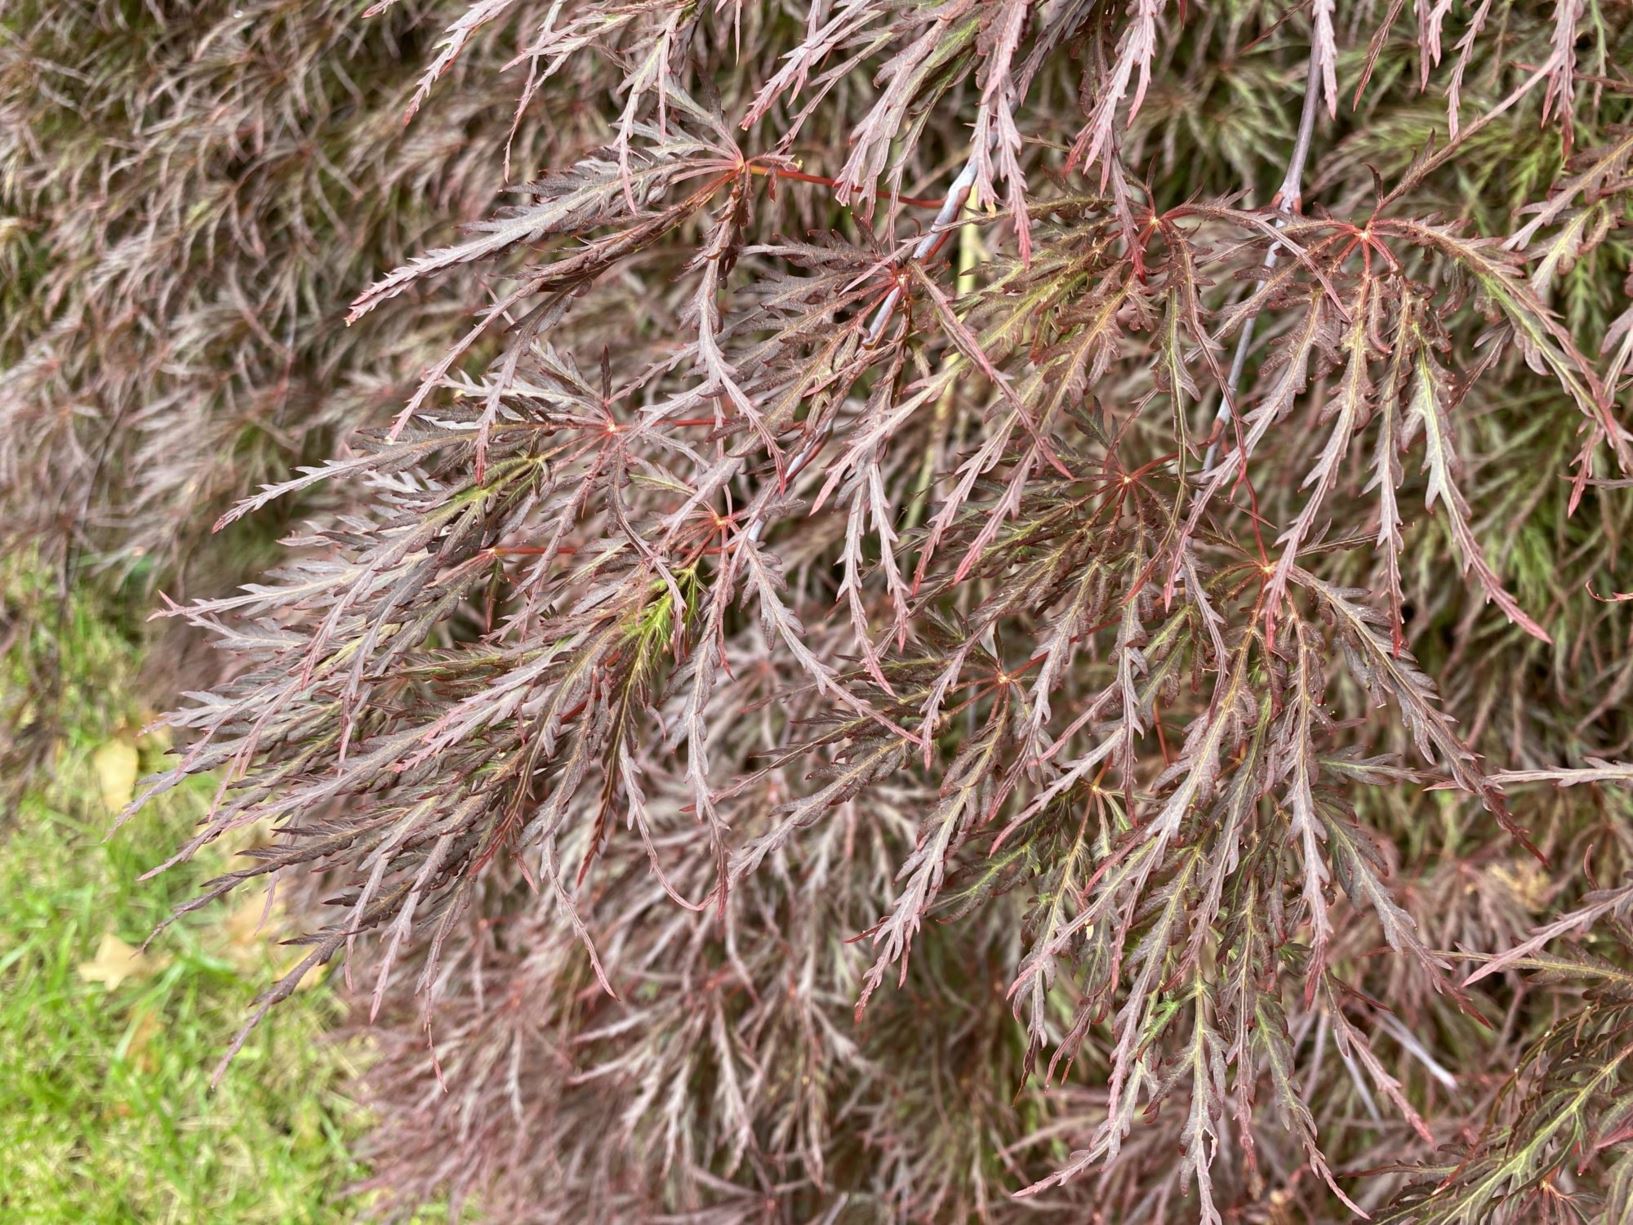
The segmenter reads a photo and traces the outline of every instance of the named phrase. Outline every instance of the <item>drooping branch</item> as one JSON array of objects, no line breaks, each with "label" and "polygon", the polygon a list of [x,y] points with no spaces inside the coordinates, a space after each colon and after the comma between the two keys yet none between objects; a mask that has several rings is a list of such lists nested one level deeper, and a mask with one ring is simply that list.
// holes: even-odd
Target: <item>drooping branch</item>
[{"label": "drooping branch", "polygon": [[[1323,71],[1320,44],[1312,41],[1300,120],[1284,178],[1270,206],[1279,212],[1275,222],[1277,229],[1283,228],[1288,218],[1301,210],[1303,175],[1311,145]],[[1235,417],[1235,402],[1253,341],[1258,317],[1256,312],[1244,322],[1210,431],[1210,439],[1201,472],[1204,476],[1213,466],[1223,434]],[[1263,268],[1267,273],[1277,265],[1281,247],[1274,242],[1264,256]]]}]

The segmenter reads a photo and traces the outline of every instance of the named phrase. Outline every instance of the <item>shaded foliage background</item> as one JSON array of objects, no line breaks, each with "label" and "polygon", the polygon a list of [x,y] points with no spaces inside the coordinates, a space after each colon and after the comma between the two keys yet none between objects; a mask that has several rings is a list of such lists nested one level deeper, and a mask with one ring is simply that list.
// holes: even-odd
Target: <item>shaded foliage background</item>
[{"label": "shaded foliage background", "polygon": [[[187,747],[151,792],[217,771],[218,803],[179,858],[257,822],[280,833],[195,903],[274,877],[304,900],[310,955],[263,1003],[337,956],[384,1053],[367,1078],[381,1118],[367,1152],[387,1203],[473,1195],[496,1220],[966,1219],[1535,1221],[1624,1218],[1633,1191],[1628,852],[1627,430],[1629,30],[1625,4],[1104,5],[1066,0],[581,5],[491,0],[472,6],[126,6],[6,10],[6,325],[0,432],[7,530],[83,574],[91,561],[165,586],[171,613],[224,648],[225,676],[170,717]],[[232,535],[266,519],[291,530],[275,569],[234,594],[188,601],[184,589],[257,564]]]}]

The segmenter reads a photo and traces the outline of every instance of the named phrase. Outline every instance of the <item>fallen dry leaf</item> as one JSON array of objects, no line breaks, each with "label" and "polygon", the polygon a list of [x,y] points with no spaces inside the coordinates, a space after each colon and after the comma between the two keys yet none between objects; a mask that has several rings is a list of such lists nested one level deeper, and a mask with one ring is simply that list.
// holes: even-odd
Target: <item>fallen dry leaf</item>
[{"label": "fallen dry leaf", "polygon": [[275,906],[268,913],[265,894],[253,894],[229,912],[223,923],[229,956],[241,967],[263,960],[267,955],[268,947],[279,939],[280,908]]},{"label": "fallen dry leaf", "polygon": [[[282,905],[275,903],[268,914],[265,894],[255,894],[229,912],[223,923],[227,956],[242,970],[266,966],[277,978],[291,971],[305,958],[309,950],[303,947],[285,949],[279,943],[285,936]],[[318,966],[303,977],[296,990],[304,992],[324,980],[328,966]]]},{"label": "fallen dry leaf", "polygon": [[116,738],[106,742],[96,749],[90,762],[96,775],[102,802],[110,812],[121,812],[132,800],[139,772],[139,755],[135,744],[125,738]]},{"label": "fallen dry leaf", "polygon": [[160,1030],[160,1019],[158,1013],[151,1009],[143,1009],[131,1029],[123,1051],[125,1059],[140,1070],[151,1071],[155,1065],[151,1043]]},{"label": "fallen dry leaf", "polygon": [[144,979],[160,971],[169,963],[169,959],[147,954],[125,942],[111,931],[102,936],[95,956],[77,967],[78,976],[85,982],[101,983],[111,992],[128,979]]}]

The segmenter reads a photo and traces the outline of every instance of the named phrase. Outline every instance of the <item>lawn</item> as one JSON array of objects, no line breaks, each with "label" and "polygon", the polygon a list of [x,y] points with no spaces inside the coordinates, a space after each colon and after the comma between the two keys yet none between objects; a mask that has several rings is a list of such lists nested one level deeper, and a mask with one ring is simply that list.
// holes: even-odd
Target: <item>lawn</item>
[{"label": "lawn", "polygon": [[213,1093],[210,1076],[260,988],[296,951],[280,944],[277,916],[263,925],[260,900],[188,916],[138,951],[156,924],[244,846],[216,847],[148,882],[137,878],[169,854],[209,800],[209,784],[181,793],[108,837],[114,811],[128,799],[137,773],[156,765],[164,744],[140,733],[144,714],[132,696],[137,654],[128,637],[81,604],[58,618],[38,585],[10,578],[1,590],[14,626],[4,660],[5,704],[16,714],[41,651],[55,651],[68,681],[48,726],[44,768],[0,791],[7,809],[0,818],[0,1151],[0,1222],[290,1222],[352,1220],[360,1207],[345,1191],[363,1172],[347,1151],[364,1118],[343,1090],[359,1049],[325,1036],[339,1018],[339,1006],[325,984],[300,992],[257,1030]]}]

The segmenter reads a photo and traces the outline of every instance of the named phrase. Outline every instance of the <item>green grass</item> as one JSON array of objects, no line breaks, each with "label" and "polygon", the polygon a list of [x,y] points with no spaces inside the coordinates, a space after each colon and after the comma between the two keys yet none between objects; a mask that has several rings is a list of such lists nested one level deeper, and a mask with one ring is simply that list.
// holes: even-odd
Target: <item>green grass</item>
[{"label": "green grass", "polygon": [[[350,1220],[359,1212],[343,1189],[363,1173],[346,1150],[365,1120],[342,1092],[355,1052],[325,1037],[339,1007],[322,984],[287,1001],[257,1030],[213,1094],[208,1080],[257,992],[294,953],[256,925],[260,912],[215,907],[170,928],[116,986],[97,976],[98,949],[109,936],[138,947],[159,920],[242,848],[219,848],[145,883],[137,877],[170,853],[207,803],[209,791],[194,788],[146,812],[109,840],[110,804],[125,787],[133,749],[144,771],[155,764],[162,746],[136,737],[139,715],[129,695],[136,653],[116,629],[77,604],[64,621],[35,615],[7,653],[0,681],[14,715],[46,636],[67,675],[46,761],[0,822],[0,1222],[294,1222]],[[42,591],[0,574],[7,610],[40,611]]]}]

